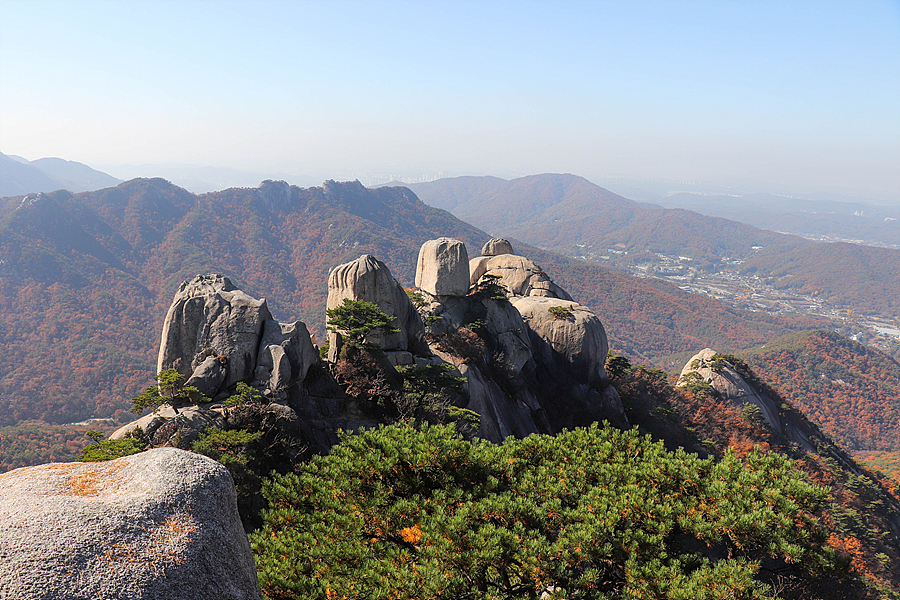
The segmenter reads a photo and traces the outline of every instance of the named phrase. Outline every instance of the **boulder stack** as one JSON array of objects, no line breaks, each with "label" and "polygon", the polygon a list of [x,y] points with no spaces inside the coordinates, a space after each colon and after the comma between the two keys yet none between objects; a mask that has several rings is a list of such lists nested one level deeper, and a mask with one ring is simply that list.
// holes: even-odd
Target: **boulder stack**
[{"label": "boulder stack", "polygon": [[211,397],[231,389],[239,382],[258,382],[257,386],[274,390],[304,378],[308,369],[318,358],[305,325],[301,322],[282,324],[274,320],[265,299],[257,299],[236,288],[228,278],[217,274],[200,275],[181,285],[175,296],[164,321],[157,367],[158,372],[173,367],[205,395]]},{"label": "boulder stack", "polygon": [[18,469],[0,475],[0,562],[0,597],[37,599],[82,598],[164,598],[168,600],[261,600],[253,556],[238,515],[235,489],[228,471],[219,463],[201,455],[171,448],[160,448],[103,463],[56,463]]}]

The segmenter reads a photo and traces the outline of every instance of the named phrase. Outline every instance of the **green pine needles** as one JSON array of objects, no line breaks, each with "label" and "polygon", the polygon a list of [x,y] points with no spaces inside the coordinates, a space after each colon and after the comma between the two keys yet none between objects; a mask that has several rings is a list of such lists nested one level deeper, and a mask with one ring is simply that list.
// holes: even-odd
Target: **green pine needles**
[{"label": "green pine needles", "polygon": [[614,598],[743,599],[768,598],[768,587],[755,577],[762,559],[770,556],[813,570],[834,567],[833,553],[821,547],[825,534],[813,515],[826,498],[826,491],[807,482],[784,456],[753,451],[742,461],[729,452],[719,463],[679,451],[671,452],[637,432],[595,426],[562,433],[558,436],[534,435],[496,445],[482,440],[466,441],[450,426],[397,424],[344,437],[328,456],[316,456],[296,473],[274,477],[263,486],[271,509],[264,514],[265,525],[251,536],[262,589],[270,600],[352,598],[366,599],[539,598],[544,591],[557,598],[610,599]]},{"label": "green pine needles", "polygon": [[375,304],[364,301],[353,300],[345,298],[341,306],[326,310],[328,329],[332,331],[340,332],[346,339],[350,346],[372,350],[376,349],[375,345],[365,341],[369,334],[376,330],[380,330],[383,335],[398,333],[399,329],[393,325],[395,318],[387,315]]},{"label": "green pine needles", "polygon": [[209,402],[211,400],[202,395],[196,387],[183,385],[185,377],[174,369],[165,369],[153,377],[158,384],[149,386],[137,397],[132,399],[132,405],[131,412],[140,414],[144,410],[148,408],[155,409],[164,403],[169,403],[177,414],[179,406],[195,403]]}]

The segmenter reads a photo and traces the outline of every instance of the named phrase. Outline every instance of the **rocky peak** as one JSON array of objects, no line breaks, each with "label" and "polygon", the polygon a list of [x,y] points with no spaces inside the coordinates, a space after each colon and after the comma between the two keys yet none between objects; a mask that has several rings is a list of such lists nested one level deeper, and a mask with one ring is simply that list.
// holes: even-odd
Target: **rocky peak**
[{"label": "rocky peak", "polygon": [[286,209],[291,205],[292,197],[292,191],[290,185],[284,181],[264,180],[257,188],[257,194],[264,205],[270,210],[274,211]]},{"label": "rocky peak", "polygon": [[[430,354],[424,339],[424,326],[418,313],[404,290],[385,264],[371,255],[361,255],[358,259],[335,267],[328,276],[328,288],[327,309],[340,307],[345,299],[366,301],[376,305],[387,315],[396,319],[395,325],[400,331],[395,334],[386,335],[374,333],[369,341],[388,351],[406,351],[417,354]],[[342,343],[340,333],[329,331],[329,360],[335,360]]]},{"label": "rocky peak", "polygon": [[467,294],[470,286],[468,254],[464,242],[450,238],[438,238],[424,243],[419,251],[415,281],[418,288],[435,296],[463,296]]}]

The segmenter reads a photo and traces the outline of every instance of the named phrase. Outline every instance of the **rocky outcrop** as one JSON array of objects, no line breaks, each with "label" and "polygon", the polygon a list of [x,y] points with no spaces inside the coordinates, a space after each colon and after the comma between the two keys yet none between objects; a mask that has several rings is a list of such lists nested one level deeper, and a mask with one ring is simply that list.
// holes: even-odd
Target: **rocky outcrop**
[{"label": "rocky outcrop", "polygon": [[257,382],[258,387],[274,390],[302,379],[311,364],[319,359],[304,323],[281,324],[274,320],[264,299],[256,299],[236,288],[228,278],[217,274],[199,276],[182,284],[175,296],[164,321],[157,367],[158,372],[173,367],[209,398],[231,390],[239,382]]},{"label": "rocky outcrop", "polygon": [[470,283],[474,286],[484,280],[486,276],[497,277],[496,281],[506,292],[508,296],[534,296],[556,298],[567,300],[572,300],[568,293],[556,284],[552,280],[541,268],[528,258],[511,254],[503,254],[495,256],[483,256],[472,259],[469,266],[470,274]]},{"label": "rocky outcrop", "polygon": [[264,206],[270,210],[275,211],[282,210],[290,206],[292,198],[292,191],[290,185],[284,181],[265,180],[260,183],[256,191]]},{"label": "rocky outcrop", "polygon": [[482,247],[481,254],[486,257],[508,254],[514,254],[513,248],[508,240],[501,238],[492,238]]},{"label": "rocky outcrop", "polygon": [[191,377],[195,369],[211,356],[224,356],[227,360],[227,373],[223,382],[226,387],[241,381],[253,379],[260,338],[265,321],[273,318],[264,299],[258,300],[237,289],[228,278],[221,275],[203,275],[181,285],[169,309],[164,322],[157,367],[157,371],[173,368],[186,377]]},{"label": "rocky outcrop", "polygon": [[[569,300],[566,292],[554,284],[540,268],[527,258],[505,253],[497,256],[482,256],[470,262],[473,283],[483,283],[466,296],[439,296],[423,291],[426,301],[418,308],[425,321],[432,352],[457,368],[466,379],[466,408],[479,413],[482,419],[478,435],[498,442],[509,435],[522,436],[537,432],[548,433],[605,419],[620,425],[628,424],[618,394],[608,381],[604,367],[608,349],[607,337],[601,322],[589,309]],[[483,249],[487,252],[513,250],[505,240],[494,240]],[[500,295],[484,274],[495,275],[504,292]]]},{"label": "rocky outcrop", "polygon": [[449,238],[439,238],[424,243],[420,249],[415,280],[416,287],[434,296],[463,296],[467,294],[470,285],[469,276],[469,260],[465,244],[461,241]]},{"label": "rocky outcrop", "polygon": [[601,383],[606,380],[605,363],[609,347],[606,332],[601,322],[588,308],[574,302],[555,298],[535,297],[513,298],[512,304],[522,316],[528,327],[531,346],[539,361],[545,364],[550,364],[576,381],[589,385]]},{"label": "rocky outcrop", "polygon": [[[392,275],[388,267],[372,255],[362,255],[358,259],[335,267],[328,276],[328,288],[327,309],[339,308],[345,299],[366,301],[375,304],[386,314],[396,319],[395,326],[400,330],[397,334],[384,335],[375,331],[367,341],[375,344],[386,350],[408,351],[414,354],[430,354],[424,339],[424,326],[420,317],[405,291]],[[342,342],[340,333],[329,331],[329,360],[335,361]]]},{"label": "rocky outcrop", "polygon": [[102,463],[59,463],[22,468],[0,475],[0,563],[0,597],[55,600],[62,598],[162,598],[169,600],[261,600],[253,557],[237,511],[235,489],[228,471],[220,464],[201,455],[165,447]]},{"label": "rocky outcrop", "polygon": [[811,438],[811,429],[807,421],[799,422],[788,417],[781,407],[781,403],[749,383],[726,361],[720,358],[716,352],[709,348],[705,348],[689,360],[683,369],[676,385],[681,386],[688,385],[690,381],[689,374],[696,373],[702,380],[711,385],[723,400],[738,408],[742,408],[748,404],[758,407],[767,425],[808,451],[815,452],[815,443]]},{"label": "rocky outcrop", "polygon": [[144,438],[154,446],[173,446],[187,448],[206,430],[211,427],[223,428],[225,424],[225,411],[221,405],[216,405],[214,409],[208,405],[188,406],[176,412],[170,405],[164,404],[153,412],[121,427],[110,435],[110,439],[123,439],[139,428]]}]

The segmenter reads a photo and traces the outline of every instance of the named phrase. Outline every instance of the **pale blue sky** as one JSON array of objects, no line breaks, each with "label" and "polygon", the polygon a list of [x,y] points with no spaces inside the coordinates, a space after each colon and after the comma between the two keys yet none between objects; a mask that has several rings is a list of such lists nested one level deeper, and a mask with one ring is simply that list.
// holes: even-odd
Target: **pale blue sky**
[{"label": "pale blue sky", "polygon": [[900,199],[900,0],[835,2],[822,1],[422,2],[168,2],[0,0],[0,152],[28,157],[57,156],[93,165],[176,163],[327,176],[351,172],[490,174],[506,177],[543,172],[571,172],[593,178],[614,176],[716,181],[744,180],[877,191]]}]

